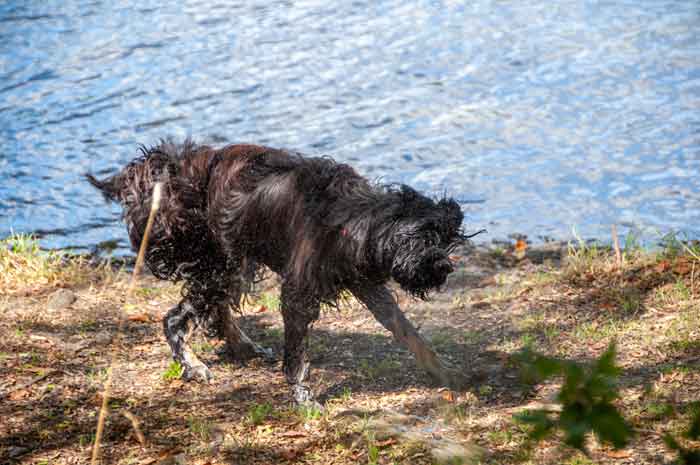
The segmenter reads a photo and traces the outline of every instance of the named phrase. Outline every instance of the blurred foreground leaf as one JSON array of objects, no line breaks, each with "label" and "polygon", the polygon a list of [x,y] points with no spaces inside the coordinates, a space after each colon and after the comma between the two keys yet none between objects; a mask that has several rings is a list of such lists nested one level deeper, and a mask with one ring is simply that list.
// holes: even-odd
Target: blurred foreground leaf
[{"label": "blurred foreground leaf", "polygon": [[544,439],[557,430],[561,430],[564,435],[564,443],[586,453],[585,443],[586,435],[592,431],[601,442],[610,444],[616,449],[625,447],[633,435],[633,431],[612,403],[618,397],[617,378],[622,371],[615,364],[615,345],[611,344],[601,357],[589,364],[554,358],[535,353],[529,348],[524,349],[518,356],[524,378],[530,382],[541,382],[551,377],[558,376],[563,377],[563,385],[556,399],[562,405],[561,413],[542,409],[531,410],[515,415],[517,421],[531,425],[530,438],[536,441]]},{"label": "blurred foreground leaf", "polygon": [[[682,465],[700,465],[700,450],[684,448],[674,437],[667,433],[664,437],[664,441],[669,448],[675,451],[679,454],[679,458],[677,462]],[[685,438],[692,440],[696,440],[700,439],[700,402],[696,402],[693,406],[693,414],[689,428],[683,435]]]}]

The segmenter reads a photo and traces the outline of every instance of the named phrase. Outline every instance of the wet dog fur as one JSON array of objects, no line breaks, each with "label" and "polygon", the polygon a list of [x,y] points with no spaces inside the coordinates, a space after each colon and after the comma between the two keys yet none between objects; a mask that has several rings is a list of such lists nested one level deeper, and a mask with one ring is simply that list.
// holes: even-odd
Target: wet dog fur
[{"label": "wet dog fur", "polygon": [[465,239],[461,231],[463,215],[456,201],[446,198],[435,201],[404,185],[380,185],[369,182],[349,166],[325,157],[307,157],[297,153],[255,145],[231,145],[218,149],[188,141],[178,145],[167,141],[151,148],[142,148],[139,156],[118,173],[105,179],[87,178],[107,199],[120,202],[131,245],[138,250],[151,206],[153,185],[163,181],[163,199],[153,225],[145,262],[157,278],[184,282],[182,301],[166,314],[162,324],[175,360],[183,365],[185,378],[209,381],[211,373],[186,344],[193,327],[202,326],[226,339],[229,352],[240,358],[267,354],[241,331],[232,314],[258,272],[265,266],[281,276],[281,307],[284,323],[284,372],[296,402],[305,403],[314,399],[308,381],[309,368],[304,342],[311,324],[318,318],[321,303],[335,303],[343,290],[351,291],[398,340],[415,354],[418,364],[440,382],[448,382],[443,365],[403,314],[386,284],[392,278],[409,294],[425,299],[428,292],[442,285],[453,268],[447,254]]}]

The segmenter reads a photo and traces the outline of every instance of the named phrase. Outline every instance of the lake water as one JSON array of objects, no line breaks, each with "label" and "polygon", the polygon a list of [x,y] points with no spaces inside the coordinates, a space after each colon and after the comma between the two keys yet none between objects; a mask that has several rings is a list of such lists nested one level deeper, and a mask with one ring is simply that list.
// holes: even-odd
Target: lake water
[{"label": "lake water", "polygon": [[668,231],[680,231],[694,238],[700,237],[700,1],[608,1],[484,0],[439,2],[415,0],[361,1],[92,1],[7,1],[0,3],[0,238],[12,232],[38,232],[45,247],[90,246],[117,238],[123,253],[127,237],[116,206],[108,207],[80,176],[87,171],[106,174],[136,156],[138,144],[152,145],[166,135],[219,145],[246,141],[293,149],[315,155],[326,154],[355,166],[362,174],[390,182],[405,182],[435,195],[445,192],[460,199],[467,215],[466,230],[489,229],[478,240],[504,239],[511,233],[525,234],[534,240],[571,238],[573,227],[582,237],[608,239],[612,223],[652,241]]}]

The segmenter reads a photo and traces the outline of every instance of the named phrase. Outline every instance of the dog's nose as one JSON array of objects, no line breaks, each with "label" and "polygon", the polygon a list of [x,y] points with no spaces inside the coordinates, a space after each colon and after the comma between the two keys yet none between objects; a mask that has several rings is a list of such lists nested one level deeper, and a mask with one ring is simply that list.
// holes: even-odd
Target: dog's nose
[{"label": "dog's nose", "polygon": [[443,259],[436,262],[435,267],[439,272],[446,274],[448,274],[454,271],[454,268],[452,264],[449,259]]}]

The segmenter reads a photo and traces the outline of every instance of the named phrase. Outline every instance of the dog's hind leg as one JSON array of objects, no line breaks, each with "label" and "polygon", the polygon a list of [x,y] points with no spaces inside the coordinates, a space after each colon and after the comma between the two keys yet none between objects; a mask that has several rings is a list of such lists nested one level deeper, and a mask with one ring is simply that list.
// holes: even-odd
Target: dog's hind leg
[{"label": "dog's hind leg", "polygon": [[305,341],[308,334],[310,324],[318,318],[320,311],[320,302],[313,297],[285,283],[282,287],[281,298],[281,307],[285,329],[284,358],[284,372],[287,382],[291,388],[292,394],[297,404],[302,405],[313,403],[313,394],[308,384],[310,364],[307,358]]},{"label": "dog's hind leg", "polygon": [[403,313],[390,290],[383,286],[362,286],[350,290],[363,303],[380,323],[393,334],[394,338],[409,349],[415,355],[417,364],[435,380],[443,385],[449,385],[451,380],[447,370],[435,352],[431,349],[412,324]]},{"label": "dog's hind leg", "polygon": [[221,326],[220,331],[226,342],[225,352],[230,356],[236,360],[243,361],[256,357],[262,357],[268,360],[273,360],[274,356],[271,350],[263,347],[253,341],[242,329],[236,321],[232,307],[237,308],[240,304],[241,293],[234,290],[233,289],[229,300],[219,305],[217,309],[219,315],[218,320]]},{"label": "dog's hind leg", "polygon": [[171,349],[174,360],[180,363],[184,370],[182,375],[187,381],[192,379],[207,383],[213,376],[208,368],[197,357],[187,343],[194,327],[194,320],[196,317],[196,312],[189,300],[185,298],[176,306],[167,313],[163,320],[163,325],[166,338]]},{"label": "dog's hind leg", "polygon": [[216,331],[226,342],[226,346],[221,353],[226,354],[235,360],[244,361],[256,357],[262,357],[269,361],[274,359],[272,351],[264,348],[253,341],[242,329],[238,324],[235,317],[234,312],[240,308],[240,303],[244,288],[246,290],[247,282],[244,277],[235,276],[228,285],[225,293],[226,297],[222,301],[218,303],[215,309],[216,314],[214,320],[217,326]]}]

